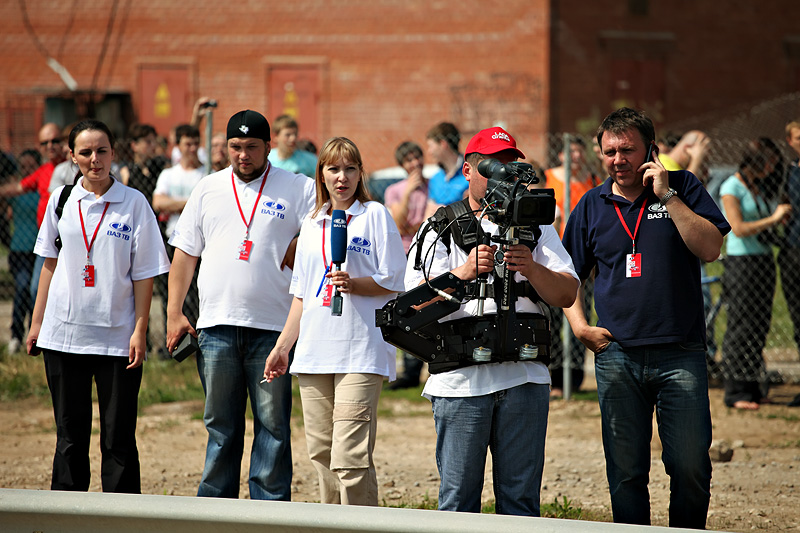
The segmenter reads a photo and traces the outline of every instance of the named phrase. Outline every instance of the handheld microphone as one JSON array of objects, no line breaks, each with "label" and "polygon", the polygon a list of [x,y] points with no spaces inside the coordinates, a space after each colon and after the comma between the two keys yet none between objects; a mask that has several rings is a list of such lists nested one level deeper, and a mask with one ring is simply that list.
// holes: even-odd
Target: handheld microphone
[{"label": "handheld microphone", "polygon": [[[347,247],[347,224],[345,210],[333,210],[331,218],[331,251],[332,261],[335,266],[336,271],[341,270],[342,263],[345,262]],[[342,312],[343,298],[337,285],[335,291],[331,304],[332,308],[331,312],[332,316],[341,316]]]}]

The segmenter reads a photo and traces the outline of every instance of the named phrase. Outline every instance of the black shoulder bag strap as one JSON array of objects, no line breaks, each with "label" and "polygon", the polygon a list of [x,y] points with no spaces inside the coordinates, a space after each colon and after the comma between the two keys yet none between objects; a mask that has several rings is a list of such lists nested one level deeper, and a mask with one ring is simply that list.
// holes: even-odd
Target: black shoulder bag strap
[{"label": "black shoulder bag strap", "polygon": [[[59,196],[58,202],[55,209],[55,213],[59,221],[63,214],[64,207],[69,197],[74,185],[65,185],[62,190]],[[55,240],[55,245],[60,252],[62,245],[60,235],[58,235]]]}]

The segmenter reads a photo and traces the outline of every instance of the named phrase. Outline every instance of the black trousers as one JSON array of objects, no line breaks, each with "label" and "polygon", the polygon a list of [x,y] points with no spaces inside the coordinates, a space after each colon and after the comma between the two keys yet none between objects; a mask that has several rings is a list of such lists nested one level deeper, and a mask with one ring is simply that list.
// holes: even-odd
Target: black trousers
[{"label": "black trousers", "polygon": [[738,401],[760,402],[761,398],[760,382],[765,374],[763,351],[770,327],[776,279],[776,272],[773,255],[728,256],[725,260],[725,271],[723,277],[723,285],[724,297],[728,307],[726,329],[722,345],[725,394],[725,402],[729,407]]},{"label": "black trousers", "polygon": [[127,357],[73,354],[44,350],[44,358],[47,379],[51,394],[57,431],[57,438],[51,485],[51,490],[87,491],[90,484],[89,452],[92,420],[92,379],[96,383],[100,417],[101,479],[103,492],[141,493],[140,466],[135,436],[139,390],[142,378],[142,366],[128,371],[125,367],[129,364]]},{"label": "black trousers", "polygon": [[794,247],[783,247],[778,254],[778,262],[782,287],[791,320],[793,324],[794,339],[798,348],[800,348],[800,248]]}]

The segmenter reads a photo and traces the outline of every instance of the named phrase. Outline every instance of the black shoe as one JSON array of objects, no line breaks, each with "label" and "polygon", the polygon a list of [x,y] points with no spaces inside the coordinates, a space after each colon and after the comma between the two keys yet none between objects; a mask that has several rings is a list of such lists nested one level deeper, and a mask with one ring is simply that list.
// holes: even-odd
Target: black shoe
[{"label": "black shoe", "polygon": [[387,390],[397,390],[411,388],[415,388],[419,386],[419,379],[415,380],[404,376],[401,376],[395,381],[388,384]]}]

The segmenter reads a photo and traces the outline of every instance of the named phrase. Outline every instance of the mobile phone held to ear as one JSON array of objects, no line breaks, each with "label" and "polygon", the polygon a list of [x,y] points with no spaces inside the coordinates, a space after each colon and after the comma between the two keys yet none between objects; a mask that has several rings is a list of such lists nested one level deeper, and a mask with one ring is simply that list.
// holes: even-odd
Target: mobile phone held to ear
[{"label": "mobile phone held to ear", "polygon": [[172,353],[172,357],[175,361],[180,362],[184,360],[191,355],[199,352],[199,345],[197,339],[188,332],[186,332],[181,338]]},{"label": "mobile phone held to ear", "polygon": [[652,162],[654,159],[658,154],[658,149],[656,145],[655,141],[651,141],[648,151],[645,163]]}]

